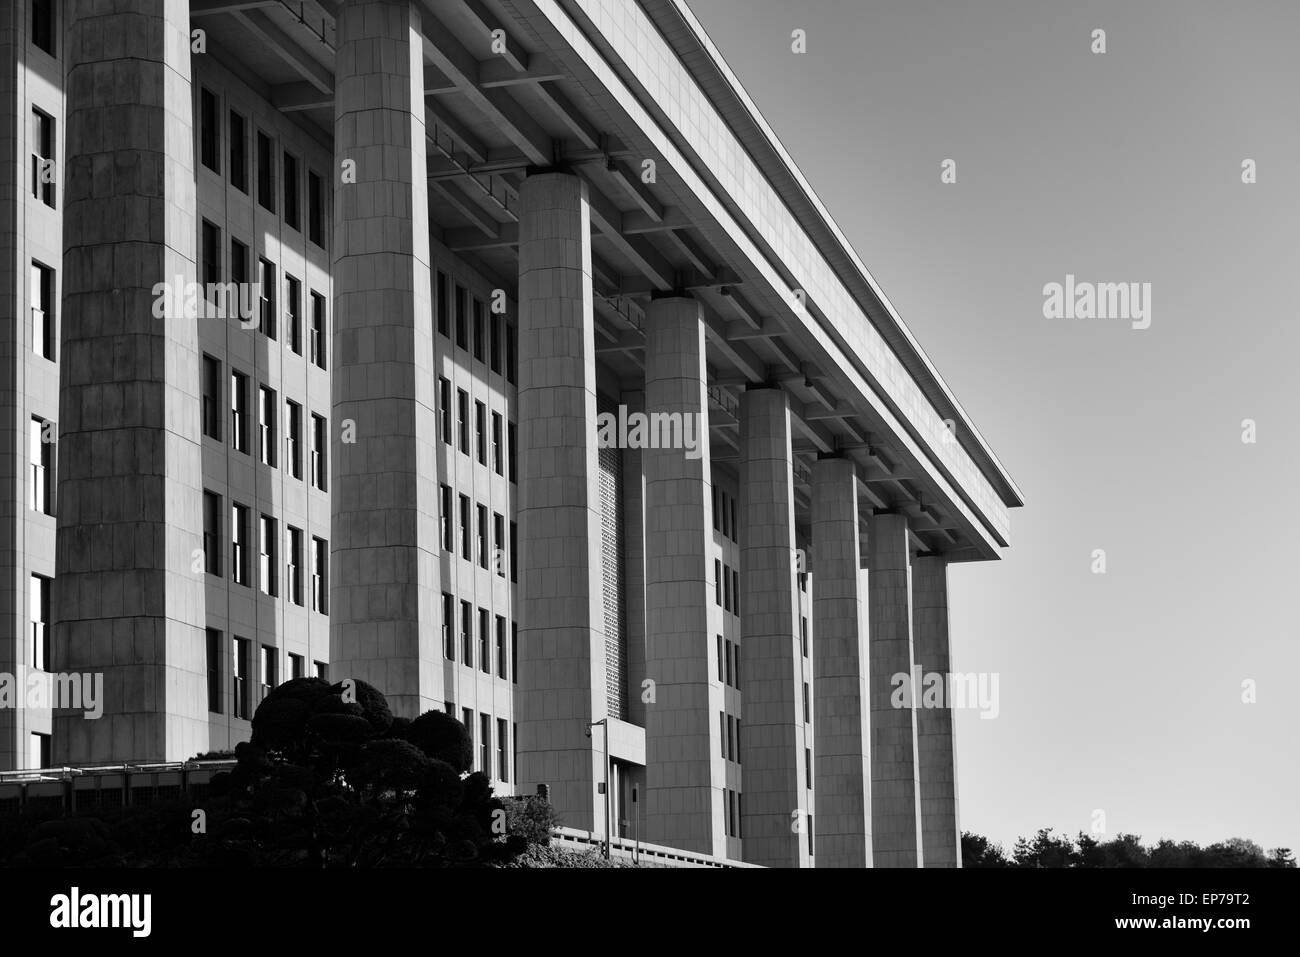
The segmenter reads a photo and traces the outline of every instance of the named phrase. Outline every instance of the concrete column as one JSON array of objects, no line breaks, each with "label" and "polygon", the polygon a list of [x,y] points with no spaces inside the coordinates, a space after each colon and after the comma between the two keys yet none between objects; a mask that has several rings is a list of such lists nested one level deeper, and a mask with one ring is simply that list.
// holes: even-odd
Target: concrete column
[{"label": "concrete column", "polygon": [[62,330],[53,657],[56,671],[103,672],[103,717],[88,721],[80,711],[57,712],[54,721],[54,754],[58,761],[185,759],[207,748],[204,576],[195,559],[202,547],[198,321],[181,313],[154,318],[155,283],[196,282],[195,249],[197,233],[188,7],[158,0],[74,0],[64,5],[67,107]]},{"label": "concrete column", "polygon": [[520,239],[519,314],[520,360],[519,405],[519,515],[521,559],[519,588],[519,685],[517,699],[520,793],[532,793],[540,782],[550,785],[552,802],[567,826],[604,831],[604,799],[595,792],[604,775],[602,728],[586,736],[587,724],[606,715],[601,506],[597,458],[596,391],[590,221],[587,185],[578,177],[561,173],[543,173],[527,177],[519,192]]},{"label": "concrete column", "polygon": [[873,515],[869,523],[869,671],[871,738],[870,755],[873,858],[876,867],[922,867],[916,727],[911,691],[913,656],[909,576],[910,555],[906,515],[886,513]]},{"label": "concrete column", "polygon": [[[711,481],[706,381],[707,377],[705,340],[700,303],[687,297],[653,300],[646,314],[646,411],[653,417],[662,414],[679,418],[681,427],[674,436],[663,429],[643,451],[646,499],[646,676],[655,682],[655,702],[646,706],[647,790],[645,835],[649,842],[725,856],[723,805],[725,771],[718,741],[718,714],[723,708],[721,686],[711,679],[715,607],[712,580]],[[693,440],[694,450],[682,447]]]},{"label": "concrete column", "polygon": [[[920,707],[916,713],[917,725],[921,814],[925,867],[961,867],[960,834],[956,777],[954,725],[950,701],[945,698],[938,707]],[[941,556],[917,557],[912,566],[912,592],[916,665],[923,675],[936,673],[946,676],[951,672],[947,592],[947,561]]]},{"label": "concrete column", "polygon": [[801,782],[805,743],[798,601],[795,579],[795,536],[790,414],[787,395],[779,389],[750,389],[740,399],[741,438],[740,517],[743,731],[740,756],[743,770],[742,838],[745,861],[767,866],[806,867],[810,862],[807,834],[808,795]]},{"label": "concrete column", "polygon": [[[354,162],[355,180],[336,186],[333,274],[335,302],[331,487],[332,508],[330,641],[332,677],[365,679],[386,694],[395,714],[411,718],[444,702],[440,645],[435,390],[425,143],[422,35],[418,8],[405,0],[352,0],[339,8],[335,76],[335,168]],[[356,441],[341,442],[345,425],[350,425]]]},{"label": "concrete column", "polygon": [[821,867],[869,867],[872,863],[869,757],[870,726],[864,596],[862,590],[856,474],[853,462],[845,458],[820,459],[812,470],[812,561],[814,572],[813,615],[815,695],[814,748],[816,866]]}]

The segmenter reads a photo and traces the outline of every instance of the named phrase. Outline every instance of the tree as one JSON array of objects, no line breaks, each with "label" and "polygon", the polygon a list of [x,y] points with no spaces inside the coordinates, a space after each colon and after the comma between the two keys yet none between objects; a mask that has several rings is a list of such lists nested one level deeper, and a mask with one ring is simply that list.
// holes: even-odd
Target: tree
[{"label": "tree", "polygon": [[963,867],[997,867],[1002,868],[1011,866],[1004,853],[1001,845],[992,843],[987,837],[964,830],[961,834],[961,854]]},{"label": "tree", "polygon": [[1074,845],[1068,837],[1053,835],[1051,827],[1038,830],[1033,839],[1019,838],[1012,853],[1017,867],[1056,868],[1064,868],[1072,865],[1076,856]]}]

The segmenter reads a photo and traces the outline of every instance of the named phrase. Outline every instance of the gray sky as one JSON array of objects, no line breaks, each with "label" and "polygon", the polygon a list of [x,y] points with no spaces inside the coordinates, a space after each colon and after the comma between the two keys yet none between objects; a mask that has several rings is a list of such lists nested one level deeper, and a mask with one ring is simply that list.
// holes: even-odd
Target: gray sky
[{"label": "gray sky", "polygon": [[[1210,842],[1236,836],[1300,850],[1300,725],[1296,492],[1300,487],[1295,280],[1300,276],[1300,130],[1294,103],[1300,84],[1300,4],[1287,2],[992,0],[689,0],[695,13],[1026,496],[1028,507],[1012,512],[1012,546],[1001,563],[957,566],[950,575],[954,671],[999,673],[1001,714],[992,721],[961,711],[957,724],[962,825],[1006,843],[1045,825],[1070,833],[1091,829],[1094,809],[1105,810],[1107,831]],[[1152,327],[1134,331],[1126,321],[1044,319],[1042,287],[1069,274],[1088,281],[1152,283]],[[807,30],[808,53],[789,51],[794,28]],[[940,184],[940,163],[956,160],[957,183]],[[1107,53],[1090,53],[1093,29],[1106,30]],[[1258,183],[1242,185],[1241,163],[1256,160]],[[1257,443],[1242,443],[1242,419],[1257,421]],[[1091,573],[1093,549],[1106,549],[1106,574]],[[1244,679],[1257,681],[1257,704],[1242,703]]]}]

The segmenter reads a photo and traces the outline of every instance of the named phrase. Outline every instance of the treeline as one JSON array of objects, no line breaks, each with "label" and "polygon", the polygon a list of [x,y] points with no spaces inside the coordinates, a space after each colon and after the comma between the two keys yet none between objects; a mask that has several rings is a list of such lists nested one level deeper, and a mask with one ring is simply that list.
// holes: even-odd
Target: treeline
[{"label": "treeline", "polygon": [[1051,828],[1043,828],[1032,837],[1019,837],[1009,854],[998,844],[981,835],[966,831],[962,832],[962,867],[1075,868],[1296,868],[1296,860],[1290,848],[1276,848],[1266,853],[1260,845],[1245,838],[1234,838],[1202,847],[1195,842],[1162,839],[1150,846],[1143,845],[1140,836],[1122,833],[1108,840],[1099,840],[1082,831],[1073,839],[1064,834],[1055,834]]}]

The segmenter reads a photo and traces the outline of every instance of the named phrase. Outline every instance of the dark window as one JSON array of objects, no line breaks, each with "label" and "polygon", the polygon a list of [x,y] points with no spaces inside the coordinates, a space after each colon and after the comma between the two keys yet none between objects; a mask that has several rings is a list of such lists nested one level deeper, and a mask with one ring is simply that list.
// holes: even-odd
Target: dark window
[{"label": "dark window", "polygon": [[233,652],[233,714],[235,718],[247,720],[250,716],[249,703],[249,640],[236,637],[234,641]]},{"label": "dark window", "polygon": [[299,404],[291,400],[286,400],[286,465],[292,477],[296,479],[302,479],[302,409]]},{"label": "dark window", "polygon": [[467,349],[468,300],[465,288],[457,284],[455,288],[455,309],[456,345],[462,349]]},{"label": "dark window", "polygon": [[495,619],[496,655],[497,659],[497,676],[503,679],[507,678],[507,659],[505,618],[498,615]]},{"label": "dark window", "polygon": [[314,172],[309,171],[307,179],[308,203],[308,239],[318,246],[324,248],[323,233],[323,179]]},{"label": "dark window", "polygon": [[33,130],[32,135],[33,154],[32,159],[32,195],[51,208],[55,207],[55,193],[56,163],[53,118],[34,107],[32,115]]},{"label": "dark window", "polygon": [[478,612],[479,642],[479,665],[482,672],[490,675],[492,668],[492,658],[490,646],[491,641],[490,626],[490,615],[488,610],[479,607]]},{"label": "dark window", "polygon": [[477,458],[480,464],[487,465],[486,448],[486,408],[483,402],[475,401],[475,429]]},{"label": "dark window", "polygon": [[32,41],[34,45],[52,56],[56,55],[54,13],[54,0],[32,0]]},{"label": "dark window", "polygon": [[300,228],[299,212],[300,208],[300,184],[297,159],[286,152],[283,157],[284,220],[287,225],[296,230]]},{"label": "dark window", "polygon": [[259,204],[268,211],[275,212],[272,141],[269,137],[259,131],[256,138],[257,148],[257,195]]},{"label": "dark window", "polygon": [[439,377],[439,393],[438,398],[439,406],[440,428],[442,441],[448,445],[452,444],[452,435],[450,385],[449,380],[444,377]]},{"label": "dark window", "polygon": [[248,377],[232,368],[231,378],[232,445],[236,451],[247,454],[249,449],[249,423],[248,419],[249,387]]},{"label": "dark window", "polygon": [[305,677],[305,661],[302,655],[299,654],[289,653],[288,657],[290,664],[290,680]]},{"label": "dark window", "polygon": [[202,164],[214,172],[220,173],[219,115],[219,106],[217,96],[210,90],[202,88],[200,92],[200,152]]},{"label": "dark window", "polygon": [[500,513],[494,513],[493,522],[494,569],[498,576],[505,578],[505,519]]},{"label": "dark window", "polygon": [[517,357],[515,345],[515,328],[507,323],[505,329],[505,360],[507,381],[511,384],[516,384],[518,375]]},{"label": "dark window", "polygon": [[517,583],[518,581],[518,568],[517,525],[513,520],[510,524],[510,563],[511,581]]},{"label": "dark window", "polygon": [[201,260],[200,267],[205,299],[211,304],[217,291],[214,287],[221,282],[220,238],[220,231],[216,226],[205,219],[201,225]]},{"label": "dark window", "polygon": [[219,630],[208,628],[206,632],[207,654],[207,687],[208,711],[215,713],[222,714],[221,671],[221,656],[222,634]]},{"label": "dark window", "polygon": [[491,776],[491,719],[488,714],[480,713],[480,769],[485,775]]},{"label": "dark window", "polygon": [[508,469],[508,477],[510,482],[517,483],[517,469],[516,465],[517,453],[517,425],[511,421],[508,425],[507,433],[508,441],[507,445]]},{"label": "dark window", "polygon": [[249,507],[232,502],[231,519],[232,553],[232,580],[237,584],[247,586],[249,582],[249,561],[248,546],[250,530],[249,525]]},{"label": "dark window", "polygon": [[313,610],[324,615],[328,615],[328,543],[323,539],[312,537],[312,584]]},{"label": "dark window", "polygon": [[261,284],[260,313],[260,331],[272,340],[276,340],[278,324],[276,312],[276,267],[266,259],[259,259]]},{"label": "dark window", "polygon": [[248,190],[247,163],[247,126],[245,118],[231,110],[229,114],[229,133],[230,161],[229,178],[231,186],[246,194]]},{"label": "dark window", "polygon": [[485,317],[484,304],[476,298],[473,301],[472,317],[473,321],[473,355],[476,360],[482,362],[485,358]]},{"label": "dark window", "polygon": [[261,698],[265,698],[278,682],[278,656],[275,647],[263,645],[261,649]]},{"label": "dark window", "polygon": [[809,694],[809,687],[806,681],[802,686],[803,695],[802,699],[803,705],[803,720],[805,724],[811,721],[811,714]]},{"label": "dark window", "polygon": [[33,351],[44,358],[53,361],[56,357],[56,344],[55,321],[56,310],[55,291],[55,274],[53,269],[33,261],[31,275],[32,321],[32,337]]},{"label": "dark window", "polygon": [[459,449],[464,454],[469,455],[469,398],[466,390],[458,390],[458,415]]},{"label": "dark window", "polygon": [[512,683],[518,684],[518,636],[517,623],[511,622],[511,669]]},{"label": "dark window", "polygon": [[314,661],[314,669],[315,677],[321,678],[323,680],[328,680],[328,666],[326,663],[318,661]]},{"label": "dark window", "polygon": [[270,467],[275,467],[277,463],[277,433],[278,399],[276,391],[260,385],[259,390],[258,430],[259,442],[259,462]]},{"label": "dark window", "polygon": [[222,575],[221,558],[223,549],[222,524],[222,496],[206,490],[203,493],[203,544],[205,572],[216,575]]},{"label": "dark window", "polygon": [[504,455],[502,429],[502,417],[500,413],[493,411],[492,416],[492,446],[493,468],[497,475],[504,475]]},{"label": "dark window", "polygon": [[452,506],[452,490],[447,484],[440,484],[440,526],[442,546],[445,551],[450,552],[454,549]]},{"label": "dark window", "polygon": [[481,504],[476,506],[477,528],[477,539],[478,563],[481,568],[487,569],[489,565],[487,519],[487,508]]},{"label": "dark window", "polygon": [[312,413],[312,438],[311,463],[312,485],[319,490],[327,492],[328,484],[327,438],[327,425],[325,417]]},{"label": "dark window", "polygon": [[442,593],[442,632],[444,656],[449,660],[455,661],[454,620],[454,600],[452,595],[448,593]]},{"label": "dark window", "polygon": [[497,740],[498,774],[499,779],[504,782],[509,782],[507,728],[505,719],[497,719]]},{"label": "dark window", "polygon": [[327,369],[326,346],[326,304],[324,296],[313,291],[311,295],[312,303],[311,355],[311,361],[322,370]]},{"label": "dark window", "polygon": [[202,431],[204,435],[217,440],[221,440],[222,406],[222,363],[218,359],[206,354],[202,356],[202,390],[201,407]]},{"label": "dark window", "polygon": [[50,641],[51,637],[50,618],[50,579],[39,575],[32,575],[30,579],[29,616],[31,627],[31,664],[36,670],[47,671],[50,665]]},{"label": "dark window", "polygon": [[438,333],[445,337],[449,335],[448,302],[448,276],[439,270],[436,280],[436,299],[435,310]]},{"label": "dark window", "polygon": [[499,315],[493,312],[490,316],[489,366],[492,372],[500,374],[501,370],[501,331],[502,321]]},{"label": "dark window", "polygon": [[461,629],[462,663],[468,667],[473,668],[472,630],[473,626],[473,609],[469,602],[461,600]]},{"label": "dark window", "polygon": [[464,495],[459,495],[459,528],[461,557],[466,560],[471,560],[470,529],[470,503],[468,497]]},{"label": "dark window", "polygon": [[260,548],[259,553],[259,587],[264,594],[274,597],[278,595],[278,522],[269,516],[261,515],[259,525]]},{"label": "dark window", "polygon": [[[303,531],[288,525],[288,550],[286,566],[286,583],[288,591],[287,597],[294,605],[303,606],[302,572],[303,548]],[[300,677],[300,673],[293,676]]]},{"label": "dark window", "polygon": [[298,279],[291,276],[286,276],[287,294],[288,299],[287,310],[289,325],[288,335],[290,348],[295,354],[302,355],[301,334],[302,330],[301,303],[301,285]]}]

